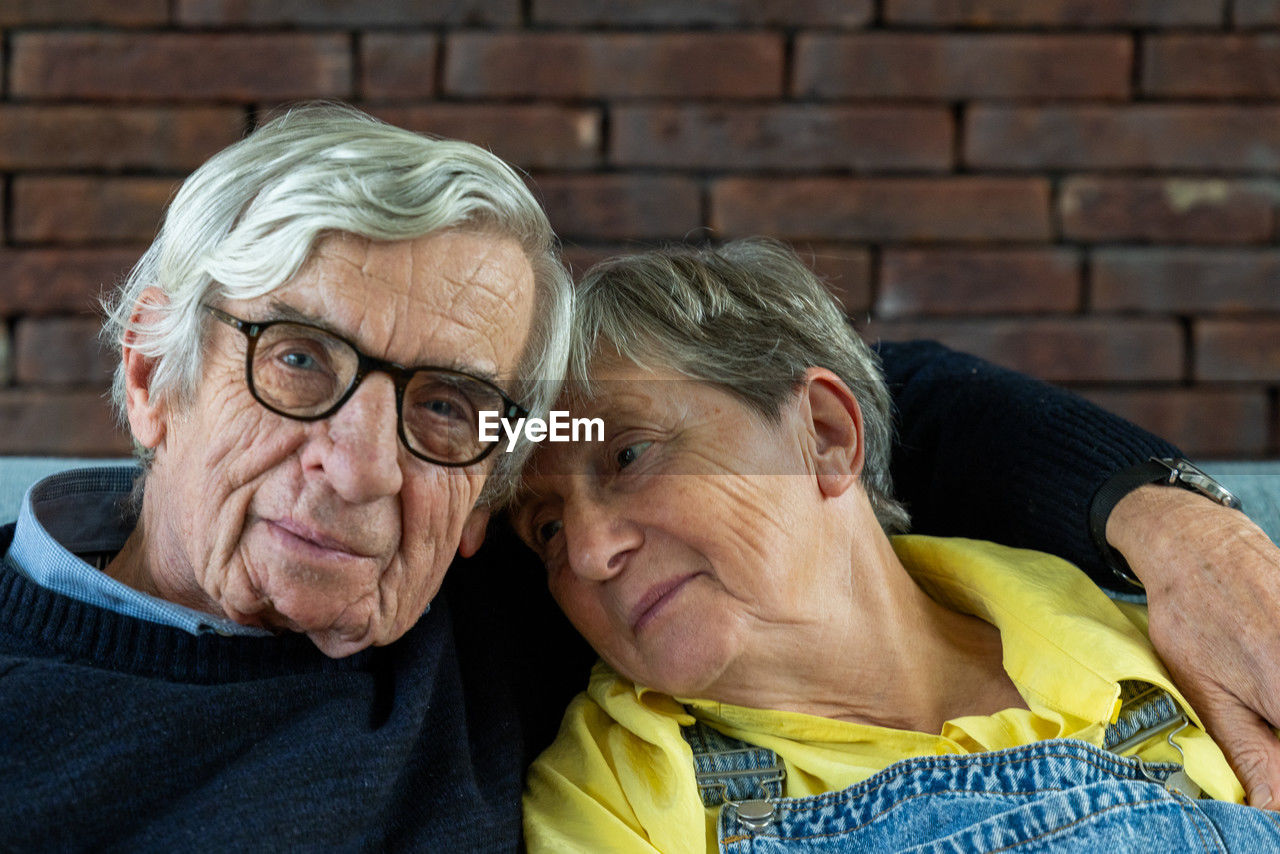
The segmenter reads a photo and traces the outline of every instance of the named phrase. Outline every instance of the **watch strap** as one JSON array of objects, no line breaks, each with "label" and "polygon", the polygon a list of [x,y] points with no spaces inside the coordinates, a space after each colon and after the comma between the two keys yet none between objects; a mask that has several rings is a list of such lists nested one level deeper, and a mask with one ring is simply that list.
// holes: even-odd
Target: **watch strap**
[{"label": "watch strap", "polygon": [[1176,483],[1176,473],[1167,465],[1155,459],[1149,459],[1114,474],[1099,487],[1092,498],[1089,515],[1090,536],[1104,562],[1120,582],[1118,586],[1122,592],[1143,592],[1143,586],[1121,554],[1108,543],[1106,536],[1106,525],[1112,511],[1122,498],[1139,487],[1158,482]]},{"label": "watch strap", "polygon": [[1131,491],[1147,484],[1162,483],[1192,491],[1228,508],[1241,509],[1241,504],[1237,497],[1210,476],[1185,459],[1177,458],[1151,458],[1114,474],[1096,491],[1091,502],[1089,517],[1090,535],[1102,559],[1121,583],[1120,590],[1139,593],[1144,589],[1141,582],[1120,553],[1110,546],[1106,538],[1106,526],[1110,515],[1117,503]]}]

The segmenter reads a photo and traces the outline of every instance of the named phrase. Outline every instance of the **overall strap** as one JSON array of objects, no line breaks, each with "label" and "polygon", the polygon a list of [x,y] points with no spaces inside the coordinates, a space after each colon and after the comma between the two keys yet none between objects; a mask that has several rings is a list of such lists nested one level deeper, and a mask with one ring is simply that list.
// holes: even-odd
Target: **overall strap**
[{"label": "overall strap", "polygon": [[785,778],[785,766],[773,751],[725,735],[697,720],[693,725],[681,727],[682,734],[693,750],[694,769],[703,806],[712,807],[728,802],[733,803],[782,797],[782,785]]},{"label": "overall strap", "polygon": [[1169,693],[1158,687],[1147,683],[1135,681],[1120,682],[1122,707],[1118,720],[1107,727],[1104,739],[1104,748],[1119,755],[1137,746],[1156,735],[1185,726],[1190,722]]},{"label": "overall strap", "polygon": [[[753,800],[781,798],[786,768],[773,751],[726,735],[698,720],[693,725],[681,727],[682,735],[692,748],[695,774],[702,803],[707,807]],[[1159,734],[1172,733],[1188,724],[1188,719],[1167,691],[1144,682],[1127,681],[1121,683],[1122,710],[1117,721],[1107,727],[1104,739],[1105,750],[1120,754]]]}]

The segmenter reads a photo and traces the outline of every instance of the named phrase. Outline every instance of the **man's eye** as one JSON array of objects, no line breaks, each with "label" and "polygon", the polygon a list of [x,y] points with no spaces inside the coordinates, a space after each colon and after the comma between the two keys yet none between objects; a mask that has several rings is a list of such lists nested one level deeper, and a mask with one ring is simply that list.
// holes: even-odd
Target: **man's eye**
[{"label": "man's eye", "polygon": [[617,452],[615,459],[619,469],[626,468],[638,459],[652,443],[650,442],[637,442],[623,448]]},{"label": "man's eye", "polygon": [[433,399],[420,404],[423,408],[435,415],[445,418],[449,418],[455,415],[456,408],[451,401],[442,399]]},{"label": "man's eye", "polygon": [[470,424],[474,419],[474,407],[466,395],[459,390],[443,384],[434,385],[413,390],[411,401],[418,415],[451,424]]},{"label": "man's eye", "polygon": [[300,351],[294,350],[281,355],[280,360],[288,367],[300,370],[315,370],[318,366],[317,360],[310,354]]}]

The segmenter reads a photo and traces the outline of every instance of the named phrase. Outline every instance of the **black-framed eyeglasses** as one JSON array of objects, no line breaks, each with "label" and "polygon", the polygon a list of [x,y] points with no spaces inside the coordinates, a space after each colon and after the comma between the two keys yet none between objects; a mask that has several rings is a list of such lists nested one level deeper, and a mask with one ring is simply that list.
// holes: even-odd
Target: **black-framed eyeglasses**
[{"label": "black-framed eyeglasses", "polygon": [[480,412],[498,412],[500,418],[514,419],[526,417],[528,413],[491,382],[458,371],[428,366],[406,367],[365,354],[345,339],[325,329],[291,320],[276,320],[257,323],[240,319],[206,303],[203,307],[218,320],[247,336],[246,379],[250,392],[259,403],[274,413],[304,422],[327,418],[344,405],[367,375],[379,371],[392,377],[396,392],[398,435],[408,450],[421,459],[444,466],[457,467],[471,465],[486,458],[499,443],[480,439]]}]

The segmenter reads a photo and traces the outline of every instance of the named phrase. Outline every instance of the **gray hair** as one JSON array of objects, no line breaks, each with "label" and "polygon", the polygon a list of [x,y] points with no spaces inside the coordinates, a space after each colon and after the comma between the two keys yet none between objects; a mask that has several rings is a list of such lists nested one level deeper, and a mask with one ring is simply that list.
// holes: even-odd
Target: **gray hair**
[{"label": "gray hair", "polygon": [[808,367],[828,367],[848,385],[859,402],[863,416],[864,468],[860,479],[879,523],[888,533],[906,530],[910,522],[904,507],[893,498],[889,465],[893,433],[891,401],[876,355],[848,323],[836,299],[790,249],[774,241],[749,238],[714,248],[675,247],[615,258],[601,263],[586,273],[575,294],[574,332],[567,381],[574,392],[591,395],[590,368],[598,353],[611,351],[643,367],[664,367],[724,389],[765,418],[775,423],[785,402],[794,396]]},{"label": "gray hair", "polygon": [[[547,217],[517,173],[499,158],[471,143],[431,138],[388,125],[352,108],[328,103],[293,108],[211,158],[187,178],[170,204],[157,237],[123,283],[107,298],[104,340],[118,352],[129,332],[136,335],[138,351],[157,360],[149,392],[179,405],[189,402],[201,375],[205,302],[221,298],[250,299],[268,294],[291,279],[309,257],[316,241],[326,233],[344,232],[384,242],[411,239],[441,230],[463,228],[512,237],[522,246],[535,278],[535,315],[510,394],[534,414],[544,413],[555,399],[568,350],[572,287]],[[528,447],[500,456],[480,500],[496,505],[510,495]],[[151,324],[134,324],[130,318],[145,288],[159,287],[168,297]],[[127,426],[123,364],[116,369],[111,396],[118,415]],[[143,465],[150,463],[150,449],[134,448]]]}]

